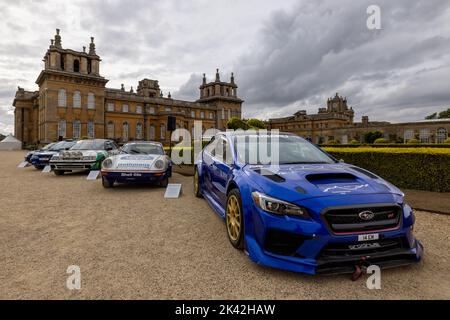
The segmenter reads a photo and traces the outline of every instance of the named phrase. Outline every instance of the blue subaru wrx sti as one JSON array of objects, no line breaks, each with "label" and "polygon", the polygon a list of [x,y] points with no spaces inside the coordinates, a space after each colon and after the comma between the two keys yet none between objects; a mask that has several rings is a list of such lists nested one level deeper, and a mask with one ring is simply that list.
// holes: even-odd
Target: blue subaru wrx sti
[{"label": "blue subaru wrx sti", "polygon": [[400,190],[377,175],[358,167],[340,162],[303,138],[289,134],[276,134],[252,132],[218,133],[198,156],[195,162],[194,191],[196,196],[204,197],[217,214],[224,219],[229,240],[236,249],[244,249],[253,261],[262,265],[310,274],[327,273],[350,273],[369,265],[377,265],[382,268],[404,265],[419,262],[423,254],[423,247],[413,234],[414,217],[412,209],[404,200],[404,195]]}]

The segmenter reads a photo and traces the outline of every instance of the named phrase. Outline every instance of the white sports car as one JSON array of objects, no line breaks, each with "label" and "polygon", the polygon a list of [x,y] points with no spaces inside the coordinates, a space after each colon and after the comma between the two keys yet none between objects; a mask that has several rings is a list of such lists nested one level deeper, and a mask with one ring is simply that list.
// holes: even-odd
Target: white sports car
[{"label": "white sports car", "polygon": [[166,187],[172,171],[172,164],[170,158],[165,154],[162,143],[157,142],[132,142],[124,145],[119,154],[109,157],[103,161],[101,171],[102,179],[102,183],[105,188],[113,187],[115,182],[122,183],[142,183],[146,182],[157,183],[159,186]]}]

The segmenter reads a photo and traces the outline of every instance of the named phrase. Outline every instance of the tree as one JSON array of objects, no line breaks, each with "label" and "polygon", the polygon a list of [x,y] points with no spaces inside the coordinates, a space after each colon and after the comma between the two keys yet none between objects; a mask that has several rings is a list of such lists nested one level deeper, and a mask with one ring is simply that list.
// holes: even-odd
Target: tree
[{"label": "tree", "polygon": [[372,144],[376,140],[383,137],[383,133],[379,131],[372,131],[364,134],[364,142]]},{"label": "tree", "polygon": [[227,123],[227,128],[230,129],[236,130],[239,129],[248,130],[249,128],[248,124],[243,120],[235,117],[232,117]]},{"label": "tree", "polygon": [[443,119],[450,118],[450,108],[447,108],[449,109],[439,112],[439,114],[436,112],[425,117],[425,119],[429,120],[432,119]]},{"label": "tree", "polygon": [[253,118],[249,119],[246,122],[249,127],[253,129],[266,129],[266,124],[261,120]]}]

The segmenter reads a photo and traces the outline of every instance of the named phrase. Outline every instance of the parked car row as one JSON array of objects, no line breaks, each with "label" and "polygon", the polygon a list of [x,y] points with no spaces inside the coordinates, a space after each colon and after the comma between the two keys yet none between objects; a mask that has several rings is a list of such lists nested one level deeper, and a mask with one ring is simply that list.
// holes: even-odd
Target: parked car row
[{"label": "parked car row", "polygon": [[[423,245],[415,238],[413,230],[415,219],[412,208],[406,203],[403,192],[377,175],[364,169],[339,161],[305,139],[288,133],[228,132],[215,135],[194,161],[194,195],[205,199],[214,211],[224,220],[229,241],[234,248],[245,250],[251,260],[262,265],[310,274],[325,273],[352,273],[357,276],[363,268],[373,264],[383,268],[412,264],[421,261],[423,254]],[[104,188],[111,188],[115,183],[152,182],[165,187],[172,172],[172,165],[161,144],[156,142],[131,142],[119,149],[115,143],[109,140],[96,139],[54,144],[33,154],[29,159],[35,159],[34,165],[40,168],[48,162],[54,172],[58,175],[77,170],[100,170]],[[267,162],[266,154],[278,157],[275,164]]]},{"label": "parked car row", "polygon": [[38,169],[42,169],[49,164],[52,171],[58,176],[63,175],[67,172],[100,170],[102,178],[102,183],[105,188],[113,187],[115,183],[127,183],[142,182],[155,183],[163,187],[166,187],[172,172],[172,164],[170,158],[165,154],[162,143],[156,142],[133,142],[126,144],[120,149],[113,140],[99,139],[89,139],[85,140],[73,141],[68,140],[50,144],[39,150],[30,152],[26,155],[25,160],[33,165]]}]

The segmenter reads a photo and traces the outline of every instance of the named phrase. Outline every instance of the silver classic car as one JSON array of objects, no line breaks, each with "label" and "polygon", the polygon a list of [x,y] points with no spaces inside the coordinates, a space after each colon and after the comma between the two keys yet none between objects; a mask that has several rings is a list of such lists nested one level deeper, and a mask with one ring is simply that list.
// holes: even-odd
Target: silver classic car
[{"label": "silver classic car", "polygon": [[103,161],[101,171],[103,187],[108,188],[113,187],[115,182],[122,183],[141,183],[146,182],[155,183],[163,187],[167,186],[169,177],[171,176],[172,168],[172,164],[170,158],[166,155],[162,144],[158,142],[132,142],[124,145],[121,150],[120,154],[109,157]]},{"label": "silver classic car", "polygon": [[69,150],[61,152],[51,158],[50,163],[51,168],[56,175],[63,175],[65,172],[80,171],[99,170],[104,159],[114,154],[118,153],[118,148],[114,141],[102,139],[91,139],[87,140],[80,140]]}]

